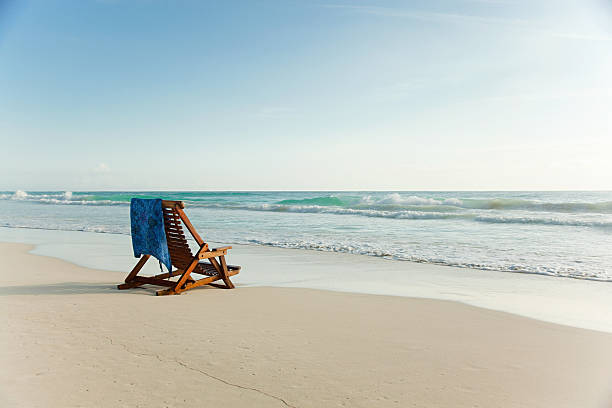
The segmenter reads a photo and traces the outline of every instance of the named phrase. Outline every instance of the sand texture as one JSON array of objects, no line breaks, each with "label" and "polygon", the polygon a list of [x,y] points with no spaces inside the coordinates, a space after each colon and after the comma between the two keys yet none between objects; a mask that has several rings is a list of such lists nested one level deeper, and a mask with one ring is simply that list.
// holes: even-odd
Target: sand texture
[{"label": "sand texture", "polygon": [[448,301],[343,293],[307,289],[238,287],[234,290],[199,288],[180,296],[155,297],[153,287],[118,292],[115,287],[127,273],[86,269],[61,260],[28,254],[29,246],[21,244],[0,244],[0,307],[3,323],[0,339],[0,407],[336,407],[612,407],[612,335],[559,325]]}]

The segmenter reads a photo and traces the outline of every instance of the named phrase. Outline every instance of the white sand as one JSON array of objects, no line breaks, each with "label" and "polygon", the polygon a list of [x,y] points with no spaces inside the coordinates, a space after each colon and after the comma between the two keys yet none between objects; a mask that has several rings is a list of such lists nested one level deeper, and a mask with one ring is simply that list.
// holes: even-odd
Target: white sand
[{"label": "white sand", "polygon": [[318,407],[612,407],[612,334],[563,326],[447,301],[283,288],[196,289],[182,296],[154,297],[152,288],[121,291],[114,289],[125,273],[86,269],[61,260],[27,254],[28,246],[19,244],[1,244],[0,302],[4,324],[0,340],[0,406],[13,407],[131,406]]}]

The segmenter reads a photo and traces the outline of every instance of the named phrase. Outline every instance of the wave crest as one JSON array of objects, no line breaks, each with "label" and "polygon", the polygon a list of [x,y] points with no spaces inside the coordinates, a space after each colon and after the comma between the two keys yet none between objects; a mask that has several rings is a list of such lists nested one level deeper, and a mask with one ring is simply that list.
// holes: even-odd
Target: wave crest
[{"label": "wave crest", "polygon": [[13,195],[11,198],[15,200],[23,200],[27,198],[28,196],[28,195],[25,191],[21,190],[17,190]]},{"label": "wave crest", "polygon": [[243,194],[239,197],[226,198],[229,193],[140,193],[125,192],[83,193],[67,191],[59,192],[34,192],[28,193],[22,190],[0,194],[0,199],[56,205],[128,206],[131,197],[136,196],[146,198],[158,196],[185,201],[191,208],[204,208],[230,210],[333,214],[396,219],[417,220],[441,220],[454,219],[487,223],[508,224],[530,224],[587,227],[612,228],[612,201],[590,202],[548,202],[518,198],[498,198],[482,199],[458,197],[430,197],[397,193],[378,194],[374,193],[354,193],[330,194],[292,199],[287,199],[265,204],[266,197],[257,195],[255,199]]},{"label": "wave crest", "polygon": [[395,209],[436,211],[438,207],[445,207],[446,211],[469,210],[515,210],[568,213],[612,213],[612,201],[594,202],[546,202],[542,201],[511,198],[498,198],[482,199],[449,197],[451,198],[432,198],[413,195],[405,196],[398,193],[390,193],[380,197],[376,197],[370,194],[362,197],[349,197],[325,196],[301,199],[283,200],[274,204],[304,206],[308,205],[344,207],[357,209],[388,210]]}]

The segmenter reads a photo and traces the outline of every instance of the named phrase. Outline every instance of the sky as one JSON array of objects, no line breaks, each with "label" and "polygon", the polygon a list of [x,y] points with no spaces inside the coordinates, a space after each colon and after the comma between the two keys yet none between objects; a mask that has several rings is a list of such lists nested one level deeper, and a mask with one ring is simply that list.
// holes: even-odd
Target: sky
[{"label": "sky", "polygon": [[612,0],[505,0],[403,1],[365,0],[199,1],[123,0],[27,1],[0,0],[0,190],[563,190],[612,190]]}]

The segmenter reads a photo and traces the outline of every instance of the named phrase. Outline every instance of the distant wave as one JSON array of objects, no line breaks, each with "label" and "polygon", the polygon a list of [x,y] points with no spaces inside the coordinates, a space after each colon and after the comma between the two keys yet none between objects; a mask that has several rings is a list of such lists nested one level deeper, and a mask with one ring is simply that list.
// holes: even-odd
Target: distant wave
[{"label": "distant wave", "polygon": [[[128,206],[132,196],[151,198],[161,195],[170,199],[184,200],[190,207],[232,210],[259,211],[347,215],[395,219],[418,220],[447,220],[452,219],[501,224],[532,224],[566,226],[578,226],[611,229],[612,221],[608,215],[612,213],[612,201],[594,202],[575,202],[559,203],[509,198],[476,199],[472,198],[433,198],[395,193],[380,195],[354,193],[345,195],[332,194],[296,199],[286,199],[271,203],[253,202],[248,193],[211,193],[198,197],[197,193],[153,193],[107,192],[102,193],[44,192],[28,193],[21,190],[0,193],[0,199],[55,205],[118,206]],[[519,214],[525,211],[532,214]]]},{"label": "distant wave", "polygon": [[348,203],[335,196],[324,196],[320,197],[301,199],[293,199],[281,200],[276,204],[283,205],[298,205],[302,206],[306,205],[321,206],[338,206],[342,207],[347,205]]},{"label": "distant wave", "polygon": [[341,198],[334,196],[326,196],[296,200],[283,200],[276,204],[331,206],[374,209],[396,209],[403,208],[407,210],[414,209],[415,206],[422,210],[430,210],[435,211],[436,207],[445,207],[445,210],[472,209],[477,210],[520,210],[554,212],[571,213],[612,213],[612,201],[591,203],[585,202],[570,202],[562,203],[546,202],[531,200],[502,198],[484,199],[454,198],[438,199],[415,196],[403,196],[398,193],[390,193],[381,198],[374,197],[370,194],[357,199]]},{"label": "distant wave", "polygon": [[79,195],[75,196],[72,192],[68,191],[55,193],[28,193],[18,189],[15,193],[6,193],[0,194],[0,200],[4,200],[25,201],[46,204],[73,205],[98,205],[102,206],[107,205],[129,205],[129,198],[125,201],[115,201],[107,198],[95,197],[97,196]]},{"label": "distant wave", "polygon": [[10,197],[13,199],[17,200],[21,200],[26,199],[28,195],[25,191],[19,190],[18,190]]},{"label": "distant wave", "polygon": [[114,229],[109,227],[103,226],[84,226],[72,225],[50,226],[34,226],[18,224],[2,223],[0,227],[6,228],[19,229],[47,230],[50,231],[63,231],[86,232],[109,234],[126,235],[130,235],[129,230]]},{"label": "distant wave", "polygon": [[612,229],[612,221],[588,220],[551,218],[539,217],[531,217],[527,216],[519,217],[497,216],[476,216],[475,220],[480,222],[491,223],[514,224],[532,224],[547,225],[570,226],[597,227]]},{"label": "distant wave", "polygon": [[290,205],[268,204],[262,204],[264,205],[250,206],[244,209],[259,211],[287,212],[306,213],[334,214],[339,215],[355,215],[382,218],[407,219],[439,219],[462,218],[472,218],[467,214],[450,213],[440,212],[434,212],[407,210],[392,211],[368,209],[333,207],[329,207],[314,205]]},{"label": "distant wave", "polygon": [[346,215],[357,215],[371,217],[397,219],[428,220],[454,219],[471,220],[485,223],[532,224],[547,225],[570,226],[598,227],[603,228],[612,228],[612,221],[596,220],[564,219],[556,217],[541,217],[493,215],[489,216],[479,215],[469,212],[433,212],[404,210],[394,211],[346,208],[311,206],[289,206],[265,205],[256,209],[262,211],[279,211],[309,213],[316,213]]},{"label": "distant wave", "polygon": [[567,213],[612,213],[612,201],[593,203],[572,202],[562,203],[553,203],[528,200],[508,199],[476,200],[464,200],[462,207],[466,208],[481,209],[504,210],[522,210]]}]

